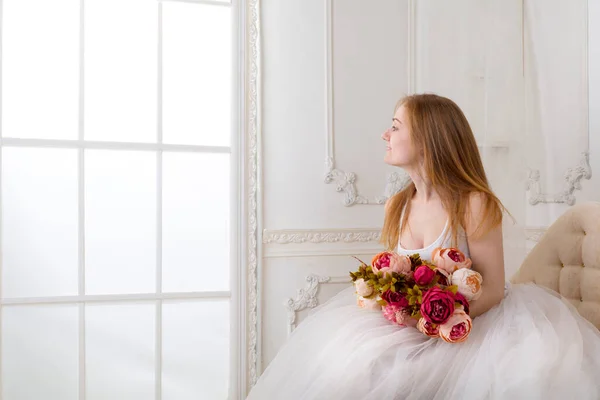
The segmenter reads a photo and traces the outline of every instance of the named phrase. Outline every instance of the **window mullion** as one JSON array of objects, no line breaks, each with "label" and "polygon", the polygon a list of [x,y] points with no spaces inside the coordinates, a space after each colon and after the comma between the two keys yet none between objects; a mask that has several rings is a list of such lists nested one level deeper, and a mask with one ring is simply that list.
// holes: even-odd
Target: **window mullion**
[{"label": "window mullion", "polygon": [[[85,181],[84,176],[85,164],[84,160],[85,152],[83,146],[78,149],[78,266],[78,295],[82,297],[85,296]],[[79,356],[78,363],[79,383],[78,387],[79,391],[79,400],[85,400],[86,396],[86,347],[85,318],[86,304],[82,302],[78,304],[78,330],[79,338],[78,349]],[[85,22],[84,17],[84,0],[80,0],[80,37],[79,60],[79,93],[78,138],[79,142],[84,142],[84,45],[84,26]]]},{"label": "window mullion", "polygon": [[71,296],[28,297],[18,298],[5,298],[0,301],[0,304],[5,306],[12,305],[27,305],[50,304],[98,303],[125,302],[163,301],[166,300],[203,300],[226,299],[231,297],[231,291],[214,291],[210,292],[173,292],[157,294],[153,293],[108,294],[97,295]]},{"label": "window mullion", "polygon": [[[156,294],[160,296],[162,293],[162,173],[163,155],[161,147],[163,143],[162,126],[162,38],[162,5],[159,1],[158,6],[157,61],[157,141],[159,148],[157,152],[157,163],[156,174],[157,178],[156,195],[156,222],[157,226],[156,233]],[[163,302],[160,298],[156,303],[155,338],[155,400],[161,400],[162,396],[162,307]]]},{"label": "window mullion", "polygon": [[185,152],[231,154],[231,146],[211,146],[195,145],[175,144],[153,143],[117,142],[105,141],[67,140],[16,138],[0,138],[0,145],[5,147],[9,146],[14,147],[36,147],[82,149],[119,150],[144,151],[162,151]]}]

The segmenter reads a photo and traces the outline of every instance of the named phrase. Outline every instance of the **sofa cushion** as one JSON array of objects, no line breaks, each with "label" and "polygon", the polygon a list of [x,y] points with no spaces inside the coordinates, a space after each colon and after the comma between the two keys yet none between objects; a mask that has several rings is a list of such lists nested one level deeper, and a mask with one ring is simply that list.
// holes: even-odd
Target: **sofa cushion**
[{"label": "sofa cushion", "polygon": [[510,281],[514,283],[523,283],[532,282],[551,289],[561,294],[564,299],[576,307],[580,314],[600,329],[600,202],[587,202],[572,207],[556,220],[548,229],[528,255],[519,270]]}]

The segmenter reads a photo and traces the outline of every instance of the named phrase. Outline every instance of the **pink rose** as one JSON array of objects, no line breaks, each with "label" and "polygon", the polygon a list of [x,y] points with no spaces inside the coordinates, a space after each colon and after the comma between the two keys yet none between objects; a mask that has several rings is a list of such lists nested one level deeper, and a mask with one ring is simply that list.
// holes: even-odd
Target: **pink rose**
[{"label": "pink rose", "polygon": [[357,303],[359,307],[364,309],[380,311],[382,307],[381,306],[377,301],[377,299],[366,299],[362,297],[358,296]]},{"label": "pink rose", "polygon": [[424,319],[425,318],[421,318],[418,322],[417,327],[418,330],[422,333],[430,337],[438,337],[439,335],[439,326],[432,324]]},{"label": "pink rose", "polygon": [[398,292],[393,292],[390,290],[388,290],[381,295],[382,299],[386,301],[389,304],[395,305],[402,308],[406,307],[410,304],[406,298],[406,294]]},{"label": "pink rose", "polygon": [[373,258],[371,264],[374,272],[380,271],[381,269],[386,268],[386,269],[390,267],[390,261],[391,253],[389,252],[383,252],[376,254]]},{"label": "pink rose", "polygon": [[398,254],[394,252],[387,251],[376,254],[372,260],[372,268],[375,273],[379,271],[385,274],[390,272],[394,272],[406,275],[410,274],[411,270],[411,262],[408,256]]},{"label": "pink rose", "polygon": [[392,253],[390,260],[390,271],[407,276],[412,272],[412,265],[411,261],[409,257],[405,255],[401,255],[396,253]]},{"label": "pink rose", "polygon": [[480,296],[482,292],[482,285],[483,279],[481,275],[477,272],[473,270],[469,269],[461,269],[453,273],[452,278],[452,284],[457,286],[458,292],[462,294],[468,301],[472,301],[477,300]]},{"label": "pink rose", "polygon": [[431,289],[427,290],[423,296],[420,311],[423,317],[427,321],[434,324],[443,324],[451,317],[455,309],[455,301],[454,294],[449,291],[445,291],[434,285]]},{"label": "pink rose", "polygon": [[359,296],[366,297],[370,296],[373,294],[374,288],[366,282],[362,278],[357,280],[356,280],[354,284],[355,284],[356,292]]},{"label": "pink rose", "polygon": [[414,279],[417,285],[426,286],[430,284],[437,273],[427,265],[421,265],[415,270],[414,275]]},{"label": "pink rose", "polygon": [[412,318],[406,310],[396,305],[390,304],[383,308],[383,313],[384,317],[394,324],[402,326],[416,326],[417,322],[416,319]]},{"label": "pink rose", "polygon": [[[461,305],[463,309],[466,314],[469,314],[470,309],[469,308],[469,304],[466,298],[459,292],[458,292],[454,295],[455,297],[455,302]],[[457,308],[459,307],[454,307]]]},{"label": "pink rose", "polygon": [[439,332],[440,337],[445,341],[451,343],[459,343],[466,340],[472,328],[472,320],[463,310],[457,309],[445,324],[440,325]]},{"label": "pink rose", "polygon": [[408,313],[406,312],[402,312],[400,316],[397,315],[397,320],[403,324],[404,326],[411,327],[416,327],[418,320],[414,318]]},{"label": "pink rose", "polygon": [[431,258],[433,263],[440,269],[444,270],[449,273],[453,273],[455,271],[459,269],[466,268],[471,268],[472,263],[471,259],[467,258],[461,251],[455,248],[436,248],[432,253]]}]

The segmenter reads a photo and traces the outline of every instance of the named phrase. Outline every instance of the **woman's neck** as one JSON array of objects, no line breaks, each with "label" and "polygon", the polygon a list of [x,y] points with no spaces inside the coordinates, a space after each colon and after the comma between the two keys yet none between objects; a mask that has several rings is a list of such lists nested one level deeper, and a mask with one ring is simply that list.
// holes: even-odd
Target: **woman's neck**
[{"label": "woman's neck", "polygon": [[420,203],[429,203],[433,201],[437,201],[441,198],[433,187],[430,181],[426,178],[424,173],[420,170],[416,168],[405,168],[415,186],[416,190],[413,199]]}]

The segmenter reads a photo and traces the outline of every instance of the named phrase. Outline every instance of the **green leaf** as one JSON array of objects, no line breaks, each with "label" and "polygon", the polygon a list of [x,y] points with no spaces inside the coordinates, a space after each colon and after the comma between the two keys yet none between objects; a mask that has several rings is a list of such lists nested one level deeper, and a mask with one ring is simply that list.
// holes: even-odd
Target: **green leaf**
[{"label": "green leaf", "polygon": [[422,263],[420,256],[417,252],[416,254],[410,255],[409,257],[411,261],[411,265],[413,269],[421,265]]},{"label": "green leaf", "polygon": [[456,285],[452,285],[447,287],[447,290],[451,291],[454,295],[455,294],[458,292],[458,287]]}]

